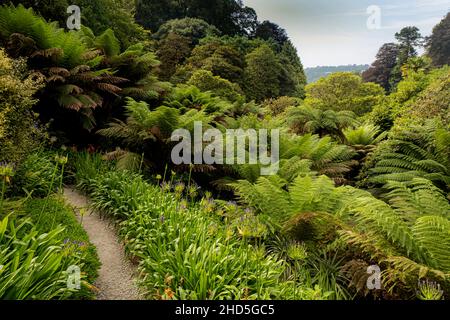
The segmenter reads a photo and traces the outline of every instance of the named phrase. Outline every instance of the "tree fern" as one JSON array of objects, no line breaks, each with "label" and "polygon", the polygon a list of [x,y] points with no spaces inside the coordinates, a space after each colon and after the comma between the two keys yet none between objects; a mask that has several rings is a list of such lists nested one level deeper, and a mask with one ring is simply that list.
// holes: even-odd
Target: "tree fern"
[{"label": "tree fern", "polygon": [[444,191],[449,193],[450,187],[450,132],[441,128],[434,122],[430,122],[426,125],[421,127],[414,127],[395,134],[395,138],[388,140],[383,148],[374,155],[375,159],[375,166],[369,170],[369,181],[376,184],[384,184],[390,180],[407,182],[417,177],[425,178],[431,181]]},{"label": "tree fern", "polygon": [[445,271],[446,273],[450,273],[450,222],[448,219],[441,216],[424,216],[417,219],[412,229],[414,236],[420,247],[424,248],[428,252],[431,257],[433,262],[431,265],[437,269]]},{"label": "tree fern", "polygon": [[317,109],[307,106],[289,108],[286,113],[287,123],[292,132],[299,134],[310,133],[317,133],[322,137],[326,135],[331,135],[343,141],[345,140],[345,136],[342,131],[347,127],[348,127],[357,123],[355,114],[350,111],[341,111],[337,112],[332,110],[325,110]]},{"label": "tree fern", "polygon": [[387,203],[375,198],[367,192],[347,187],[342,189],[344,204],[340,209],[340,216],[347,224],[340,233],[343,238],[350,246],[356,246],[371,259],[386,267],[383,272],[386,287],[392,290],[401,283],[407,286],[415,285],[418,279],[426,277],[436,278],[448,284],[450,275],[449,271],[450,243],[450,206],[442,192],[428,180],[416,178],[409,182],[405,183],[393,181],[389,182],[386,187],[390,192],[385,196]]},{"label": "tree fern", "polygon": [[295,178],[293,182],[288,185],[287,181],[276,175],[275,176],[261,177],[254,183],[244,180],[239,181],[231,184],[239,198],[241,202],[253,207],[261,214],[269,216],[276,225],[283,226],[295,216],[307,212],[314,212],[333,213],[338,204],[338,200],[333,181],[325,176],[315,177],[307,175]]}]

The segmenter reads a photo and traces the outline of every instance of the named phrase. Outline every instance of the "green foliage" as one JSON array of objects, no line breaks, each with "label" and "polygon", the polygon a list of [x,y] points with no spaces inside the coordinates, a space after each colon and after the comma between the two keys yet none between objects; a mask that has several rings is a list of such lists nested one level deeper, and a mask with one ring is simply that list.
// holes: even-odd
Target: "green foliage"
[{"label": "green foliage", "polygon": [[[450,68],[446,67],[435,71],[425,89],[419,93],[418,93],[416,98],[409,101],[403,105],[394,123],[395,126],[404,127],[413,124],[421,125],[425,123],[427,119],[438,118],[445,125],[450,125]],[[399,88],[403,88],[403,83],[399,83]]]},{"label": "green foliage", "polygon": [[227,101],[213,95],[212,92],[204,92],[194,86],[189,86],[181,85],[174,89],[164,102],[163,106],[165,106],[179,110],[184,115],[186,112],[196,110],[200,112],[203,112],[208,115],[213,114],[221,115],[231,104]]},{"label": "green foliage", "polygon": [[274,98],[280,96],[280,82],[279,78],[282,71],[281,65],[275,54],[269,46],[264,45],[249,53],[246,57],[246,66],[244,70],[244,78],[245,84],[243,88],[248,98],[258,101],[261,101],[268,98]]},{"label": "green foliage", "polygon": [[124,142],[131,145],[140,145],[147,140],[164,140],[169,139],[171,134],[179,125],[179,111],[173,108],[165,107],[160,107],[153,111],[150,110],[147,103],[143,102],[137,102],[129,97],[126,108],[127,108],[129,116],[127,122],[118,121],[111,124],[110,128],[99,130],[99,133],[108,137],[112,138],[114,137],[124,139]]},{"label": "green foliage", "polygon": [[[125,219],[120,225],[120,234],[125,241],[127,250],[139,259],[139,267],[142,272],[141,283],[146,290],[148,297],[160,299],[225,299],[289,298],[293,296],[289,293],[289,282],[280,281],[285,266],[284,262],[264,253],[263,248],[253,247],[248,240],[242,239],[246,234],[244,221],[252,217],[235,218],[226,223],[213,214],[215,205],[212,199],[204,199],[199,203],[183,203],[179,193],[172,194],[167,192],[165,188],[154,187],[143,181],[141,177],[125,171],[98,176],[92,183],[92,196],[95,207],[120,219]],[[309,298],[313,296],[312,289],[298,286],[299,298]]]},{"label": "green foliage", "polygon": [[58,21],[61,26],[65,24],[66,11],[69,5],[68,0],[39,0],[38,2],[34,0],[11,0],[7,1],[17,6],[20,4],[27,8],[32,8],[36,12],[46,19],[52,21]]},{"label": "green foliage", "polygon": [[218,35],[219,31],[215,27],[200,19],[192,18],[185,18],[183,19],[178,19],[170,20],[164,23],[153,36],[158,40],[162,40],[166,38],[171,34],[174,34],[188,38],[191,42],[191,44],[196,45],[200,39],[210,36]]},{"label": "green foliage", "polygon": [[76,186],[84,191],[89,192],[88,186],[90,180],[95,178],[97,175],[102,174],[108,172],[111,168],[110,163],[105,160],[97,153],[91,154],[85,151],[83,152],[78,152],[74,154],[69,157],[68,170],[68,175],[72,177],[75,183],[79,183]]},{"label": "green foliage", "polygon": [[[225,105],[228,106],[228,102],[225,102],[217,98],[213,98],[209,93],[203,93],[193,86],[174,91],[174,95],[166,101],[164,105],[153,110],[150,110],[148,104],[144,102],[137,102],[129,97],[126,108],[128,115],[127,121],[118,120],[110,124],[108,128],[99,130],[98,133],[105,137],[116,141],[124,148],[125,152],[119,151],[114,154],[119,157],[119,162],[123,164],[127,167],[130,163],[125,165],[127,159],[136,164],[137,156],[146,158],[145,164],[150,166],[157,170],[163,171],[167,163],[171,163],[171,155],[172,147],[176,144],[170,141],[170,137],[175,130],[182,128],[186,129],[192,132],[194,128],[194,122],[198,121],[202,122],[204,127],[208,127],[213,122],[216,111]],[[215,102],[222,102],[220,105]]]},{"label": "green foliage", "polygon": [[54,160],[53,155],[39,152],[38,153],[34,153],[27,157],[18,167],[14,180],[14,186],[17,194],[21,194],[24,192],[32,192],[34,197],[42,197],[47,196],[49,192],[54,192],[57,188],[54,178],[55,175],[60,173]]},{"label": "green foliage", "polygon": [[[10,300],[38,300],[65,299],[73,297],[76,293],[74,289],[69,289],[67,285],[67,269],[72,265],[76,265],[83,269],[83,263],[80,257],[80,253],[64,245],[61,241],[60,235],[63,229],[59,227],[54,229],[47,233],[42,233],[27,220],[22,221],[6,217],[0,221],[0,263],[1,267],[0,272],[0,298]],[[82,287],[89,287],[85,280],[82,274]]]},{"label": "green foliage", "polygon": [[237,34],[244,35],[254,30],[257,23],[257,19],[255,11],[251,8],[244,6],[241,1],[231,0],[217,0],[213,3],[206,2],[202,0],[178,1],[154,0],[144,0],[137,3],[137,11],[136,18],[139,23],[153,31],[157,30],[162,25],[171,19],[190,20],[203,20],[219,29],[222,33],[232,35]]},{"label": "green foliage", "polygon": [[283,96],[276,99],[269,99],[265,101],[264,100],[263,107],[267,110],[266,112],[273,116],[276,116],[282,114],[290,107],[296,107],[300,105],[301,100],[297,98],[285,96]]},{"label": "green foliage", "polygon": [[183,66],[179,67],[175,76],[174,77],[175,80],[188,80],[190,76],[197,70],[204,70],[211,71],[213,75],[221,77],[232,82],[242,83],[242,77],[244,65],[243,56],[232,46],[223,42],[219,39],[212,37],[209,41],[204,41],[199,45],[194,48],[191,55]]},{"label": "green foliage", "polygon": [[[135,22],[134,17],[136,10],[134,1],[120,0],[75,0],[68,3],[71,5],[77,5],[81,8],[82,14],[82,24],[92,29],[97,34],[101,33],[108,29],[112,29],[117,36],[121,44],[124,48],[143,40],[146,38],[146,31]],[[61,15],[66,16],[67,6],[61,14]]]},{"label": "green foliage", "polygon": [[306,76],[304,72],[303,66],[301,62],[297,51],[293,44],[289,41],[286,41],[282,46],[281,50],[279,54],[279,60],[281,65],[282,71],[280,79],[280,95],[285,96],[289,96],[301,98],[304,98],[305,94]]},{"label": "green foliage", "polygon": [[394,43],[385,43],[379,50],[377,54],[376,59],[368,69],[362,73],[362,77],[365,82],[373,82],[378,84],[384,88],[387,92],[391,92],[391,83],[390,81],[393,70],[397,63],[397,59],[399,54],[399,46]]},{"label": "green foliage", "polygon": [[[62,29],[57,28],[56,23],[48,23],[42,18],[35,15],[31,9],[25,9],[22,5],[16,8],[3,6],[0,9],[0,41],[4,43],[8,53],[14,57],[28,57],[28,67],[35,70],[36,74],[47,83],[40,93],[46,101],[40,101],[39,106],[45,104],[45,108],[40,108],[41,118],[47,121],[52,118],[60,120],[75,111],[78,115],[78,121],[73,121],[69,123],[74,127],[73,123],[80,124],[86,129],[92,129],[95,123],[93,111],[96,107],[103,105],[104,99],[103,94],[116,94],[122,90],[116,84],[123,82],[122,78],[115,77],[109,69],[93,70],[99,64],[98,53],[87,48],[79,32],[66,32]],[[48,108],[56,104],[63,108]],[[75,127],[75,131],[80,129]],[[63,129],[68,130],[67,126]]]},{"label": "green foliage", "polygon": [[429,181],[425,179],[415,178],[409,183],[389,182],[386,187],[391,191],[387,194],[388,204],[375,198],[367,192],[350,189],[344,192],[344,218],[353,223],[351,228],[349,224],[341,233],[344,240],[351,245],[357,247],[370,259],[375,260],[385,268],[383,272],[383,282],[389,293],[403,285],[407,290],[414,291],[417,281],[423,278],[429,278],[437,280],[448,286],[450,265],[448,259],[450,248],[449,235],[450,227],[449,220],[450,206],[440,190]]},{"label": "green foliage", "polygon": [[[201,0],[173,1],[78,0],[71,4],[81,5],[84,25],[80,31],[64,31],[54,20],[65,23],[67,0],[21,2],[34,10],[5,5],[0,7],[0,88],[0,151],[1,215],[0,228],[0,297],[8,299],[41,299],[92,298],[92,281],[96,279],[99,262],[94,249],[70,208],[57,196],[50,196],[63,182],[74,183],[93,198],[93,208],[112,218],[130,256],[139,266],[141,283],[149,299],[347,299],[358,297],[436,300],[448,297],[450,286],[450,200],[449,67],[445,65],[447,16],[434,30],[427,47],[427,56],[416,57],[422,39],[417,27],[406,27],[396,34],[398,43],[384,44],[371,67],[361,76],[348,72],[335,73],[305,87],[305,75],[298,53],[283,28],[269,21],[258,23],[255,11],[236,0],[215,0],[213,4]],[[170,159],[174,144],[170,138],[175,129],[193,130],[194,121],[202,121],[203,128],[232,129],[280,129],[278,175],[261,176],[262,165],[174,165]],[[74,144],[71,160],[45,152],[34,153],[45,140],[37,117],[53,131],[50,142]],[[73,263],[82,267],[83,290],[76,292],[66,288],[66,268]],[[380,265],[383,282],[382,290],[367,290],[367,266]],[[234,190],[241,204],[212,199],[211,192],[201,190],[192,177],[204,188],[211,182],[220,198],[230,199]],[[152,37],[133,21],[135,12],[137,21],[155,31]],[[94,140],[106,154],[92,154]],[[141,175],[152,178],[159,186],[150,185]],[[88,146],[88,152],[75,152],[80,145]],[[100,128],[97,138],[88,131]],[[179,181],[176,172],[184,172]]]},{"label": "green foliage", "polygon": [[407,182],[417,177],[426,178],[433,182],[443,190],[449,193],[450,175],[449,148],[450,136],[449,131],[430,121],[426,126],[415,126],[395,133],[395,136],[391,137],[379,151],[375,153],[375,163],[373,168],[369,170],[369,182],[380,184],[384,184],[390,180]]},{"label": "green foliage", "polygon": [[297,217],[303,213],[333,213],[337,204],[337,197],[333,195],[334,191],[334,182],[325,176],[312,177],[309,174],[296,177],[285,189],[287,182],[283,179],[277,176],[265,177],[261,177],[253,184],[245,180],[241,180],[233,185],[237,194],[244,203],[254,208],[260,213],[268,216],[267,219],[271,221],[274,226],[287,228],[291,228],[291,224]]},{"label": "green foliage", "polygon": [[[305,159],[311,161],[311,169],[322,175],[326,175],[334,180],[338,184],[344,183],[346,180],[345,176],[356,163],[353,159],[356,153],[347,146],[333,142],[330,137],[321,138],[315,135],[306,134],[302,136],[295,136],[291,138],[285,137],[280,137],[280,159],[287,159],[285,171],[291,172],[295,166],[296,159]],[[295,165],[291,169],[289,169],[291,165]]]},{"label": "green foliage", "polygon": [[[58,226],[63,226],[64,228],[58,235],[59,240],[68,247],[73,246],[77,253],[80,253],[80,259],[84,266],[82,272],[86,274],[86,282],[93,284],[98,275],[97,271],[100,267],[100,262],[97,255],[96,248],[89,242],[89,238],[77,219],[74,214],[73,209],[64,203],[63,199],[57,196],[52,196],[48,199],[31,199],[26,202],[23,209],[26,216],[30,218],[37,229],[43,233],[48,233]],[[85,289],[77,295],[93,297],[94,291]]]},{"label": "green foliage", "polygon": [[379,128],[369,124],[366,124],[354,129],[350,128],[344,130],[344,134],[348,144],[354,146],[373,146],[377,144],[387,137],[387,133],[381,133]]},{"label": "green foliage", "polygon": [[295,108],[288,109],[286,113],[287,123],[291,131],[297,134],[308,133],[318,134],[322,137],[329,135],[341,140],[341,141],[345,141],[345,136],[343,132],[344,129],[357,123],[356,116],[352,111],[340,111],[316,109],[309,106],[306,105]]},{"label": "green foliage", "polygon": [[183,63],[185,59],[189,57],[191,53],[191,40],[185,36],[181,36],[175,33],[169,33],[166,37],[158,42],[158,49],[157,54],[160,61],[161,61],[160,74],[161,79],[166,80],[170,80],[173,75],[175,74],[177,66]]},{"label": "green foliage", "polygon": [[433,28],[432,36],[428,40],[427,47],[427,51],[428,55],[432,60],[434,66],[439,67],[446,65],[450,65],[450,13],[447,14],[440,23]]},{"label": "green foliage", "polygon": [[363,83],[360,76],[346,72],[341,73],[335,73],[312,84],[305,87],[306,95],[305,104],[314,108],[326,110],[342,111],[345,110],[352,111],[358,115],[362,115],[371,111],[373,107],[379,102],[384,95],[384,89],[375,83]]},{"label": "green foliage", "polygon": [[218,76],[214,76],[210,71],[203,70],[199,70],[194,72],[191,77],[187,83],[187,85],[194,86],[198,88],[202,91],[209,91],[214,93],[215,95],[233,102],[244,99],[242,97],[243,92],[240,87],[236,84],[229,81]]},{"label": "green foliage", "polygon": [[[0,41],[5,44],[9,41],[7,48],[10,51],[16,53],[14,56],[21,55],[26,52],[30,53],[30,47],[38,54],[45,57],[51,56],[55,59],[58,66],[72,68],[84,62],[83,55],[87,50],[76,32],[65,32],[54,23],[48,23],[42,18],[33,13],[33,9],[25,9],[21,4],[17,8],[10,6],[4,6],[0,7]],[[34,46],[41,50],[36,50],[33,46]]]},{"label": "green foliage", "polygon": [[404,28],[394,35],[399,43],[399,53],[397,58],[397,62],[391,73],[390,84],[390,88],[396,88],[397,84],[402,80],[402,67],[409,59],[417,56],[416,48],[422,45],[422,37],[420,33],[418,28],[414,26],[410,26]]},{"label": "green foliage", "polygon": [[[418,280],[425,278],[434,279],[449,287],[449,257],[450,247],[449,236],[450,226],[449,222],[450,206],[442,192],[426,179],[415,178],[410,183],[390,182],[385,187],[391,191],[386,195],[387,203],[375,198],[368,192],[348,187],[335,188],[333,182],[325,176],[315,177],[307,174],[297,177],[291,184],[276,176],[259,178],[253,185],[247,181],[240,181],[233,185],[242,202],[256,209],[265,219],[297,239],[317,241],[325,236],[332,239],[337,237],[328,231],[320,237],[320,225],[327,222],[338,229],[338,241],[343,240],[351,251],[369,262],[374,261],[383,268],[384,289],[393,294],[403,292],[414,292]],[[356,269],[367,268],[367,264],[355,264],[355,260],[350,260],[352,272],[348,273],[351,281],[357,281],[354,277],[359,277]]]},{"label": "green foliage", "polygon": [[[448,77],[448,67],[444,67],[439,69],[430,70],[420,67],[416,69],[412,66],[404,69],[406,71],[404,79],[397,85],[397,89],[386,98],[381,100],[379,104],[375,106],[373,110],[367,117],[369,121],[378,126],[383,130],[390,130],[399,116],[404,117],[405,123],[414,122],[421,124],[427,116],[434,117],[440,117],[443,121],[447,121],[445,113],[448,107],[446,84],[446,80]],[[414,59],[421,65],[425,62],[421,57]],[[435,103],[443,108],[436,107],[430,103]],[[416,114],[421,117],[412,117],[411,114]]]},{"label": "green foliage", "polygon": [[[140,42],[130,46],[124,50],[120,50],[120,44],[114,33],[109,29],[97,37],[94,34],[90,29],[83,27],[82,30],[83,35],[82,38],[84,43],[91,48],[99,50],[104,55],[100,58],[102,70],[114,70],[114,76],[111,75],[105,78],[105,82],[111,82],[109,83],[120,85],[119,93],[123,96],[129,96],[136,99],[143,99],[148,100],[157,99],[161,94],[167,92],[170,86],[168,83],[159,81],[157,75],[159,71],[160,63],[155,54],[148,46],[146,42]],[[100,87],[104,90],[113,89],[105,83]]]},{"label": "green foliage", "polygon": [[144,29],[134,22],[135,3],[131,1],[119,0],[75,0],[71,1],[63,0],[41,0],[37,1],[33,0],[12,0],[11,3],[17,6],[22,5],[27,8],[31,8],[48,21],[57,21],[60,27],[64,27],[69,16],[66,9],[71,5],[78,5],[82,13],[81,17],[83,25],[92,29],[97,33],[103,32],[107,29],[112,29],[117,34],[122,45],[127,46],[135,42],[143,39],[145,35]]},{"label": "green foliage", "polygon": [[0,50],[0,156],[0,162],[5,161],[19,163],[30,152],[38,146],[39,142],[39,138],[43,139],[43,132],[39,129],[36,115],[33,113],[32,108],[36,101],[33,97],[34,93],[38,90],[41,85],[41,81],[32,78],[25,75],[20,72],[23,66],[21,62],[13,60],[7,57],[3,50]]}]

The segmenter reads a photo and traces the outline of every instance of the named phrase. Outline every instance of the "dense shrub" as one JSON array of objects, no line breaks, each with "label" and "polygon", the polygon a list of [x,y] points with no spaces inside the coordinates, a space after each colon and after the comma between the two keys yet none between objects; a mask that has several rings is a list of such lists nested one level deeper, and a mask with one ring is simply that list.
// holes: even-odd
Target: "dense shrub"
[{"label": "dense shrub", "polygon": [[214,76],[210,71],[203,70],[199,70],[193,73],[187,84],[195,86],[203,91],[209,91],[213,92],[217,96],[221,97],[233,102],[244,98],[242,96],[243,93],[240,87],[236,84],[229,81],[218,76]]},{"label": "dense shrub", "polygon": [[61,178],[61,169],[55,159],[55,155],[52,153],[37,152],[30,155],[18,166],[14,179],[14,189],[16,194],[22,194],[25,192],[32,192],[32,195],[36,197],[44,197],[56,191],[59,185]]},{"label": "dense shrub", "polygon": [[31,151],[38,146],[42,132],[39,130],[36,115],[33,113],[32,108],[36,101],[33,97],[34,93],[40,88],[40,81],[26,76],[23,71],[24,67],[23,63],[19,61],[13,60],[7,57],[3,49],[0,49],[0,147],[0,162],[4,161],[11,162],[19,162]]},{"label": "dense shrub", "polygon": [[371,111],[374,106],[377,105],[384,96],[384,91],[382,87],[374,83],[363,83],[360,76],[347,72],[333,73],[327,77],[306,86],[306,96],[305,103],[312,107],[326,110],[329,109],[337,111],[347,110],[355,113],[360,116]]},{"label": "dense shrub", "polygon": [[[425,279],[436,281],[441,284],[447,294],[450,287],[449,259],[450,245],[448,234],[450,230],[450,206],[444,194],[428,180],[417,178],[407,183],[390,181],[386,187],[389,191],[385,202],[376,198],[368,192],[347,186],[336,188],[331,180],[324,176],[316,177],[311,174],[297,178],[286,187],[286,181],[278,177],[260,178],[253,184],[246,181],[240,181],[234,186],[243,203],[248,204],[260,214],[268,219],[275,227],[285,229],[295,239],[314,241],[314,247],[320,247],[321,242],[325,238],[325,250],[329,253],[336,252],[347,260],[347,270],[348,284],[356,287],[357,291],[365,291],[367,265],[374,261],[379,265],[383,273],[383,291],[394,296],[415,297],[418,281]],[[367,264],[354,263],[359,259],[365,260]]]}]

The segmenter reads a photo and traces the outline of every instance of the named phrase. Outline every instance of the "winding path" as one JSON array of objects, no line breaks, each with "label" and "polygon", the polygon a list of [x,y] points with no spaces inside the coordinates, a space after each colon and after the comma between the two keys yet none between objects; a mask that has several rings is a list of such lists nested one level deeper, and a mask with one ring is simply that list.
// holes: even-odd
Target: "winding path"
[{"label": "winding path", "polygon": [[[99,271],[99,276],[94,284],[99,290],[97,297],[98,300],[138,300],[142,299],[134,280],[137,270],[125,255],[123,246],[120,243],[113,227],[107,220],[101,219],[98,213],[88,211],[88,214],[84,215],[83,220],[83,226],[87,233],[92,244],[96,246],[98,255],[102,265]],[[70,188],[64,188],[64,196],[67,202],[74,207],[78,218],[80,218],[79,213],[79,209],[84,208],[88,208],[89,202],[87,198],[78,192]]]}]

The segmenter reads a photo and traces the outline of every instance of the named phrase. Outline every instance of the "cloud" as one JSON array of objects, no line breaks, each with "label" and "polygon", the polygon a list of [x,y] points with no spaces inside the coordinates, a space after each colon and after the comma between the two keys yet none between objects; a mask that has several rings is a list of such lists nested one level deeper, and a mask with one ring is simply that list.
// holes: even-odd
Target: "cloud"
[{"label": "cloud", "polygon": [[420,20],[397,20],[388,25],[383,26],[382,24],[381,28],[384,29],[391,30],[395,30],[400,29],[407,26],[415,26],[420,28],[423,27],[432,27],[439,23],[440,22],[442,18],[438,17],[430,17],[432,18],[428,18]]},{"label": "cloud", "polygon": [[[443,18],[450,8],[450,0],[310,0],[244,0],[245,4],[254,8],[258,14],[260,20],[271,20],[286,29],[293,42],[299,50],[299,54],[306,66],[319,65],[329,65],[359,63],[371,63],[380,47],[385,43],[395,41],[394,33],[406,26],[414,25],[418,27],[423,35],[428,35],[434,26]],[[381,9],[381,29],[371,31],[367,27],[367,20],[369,16],[366,11],[370,5],[378,5]]]}]

